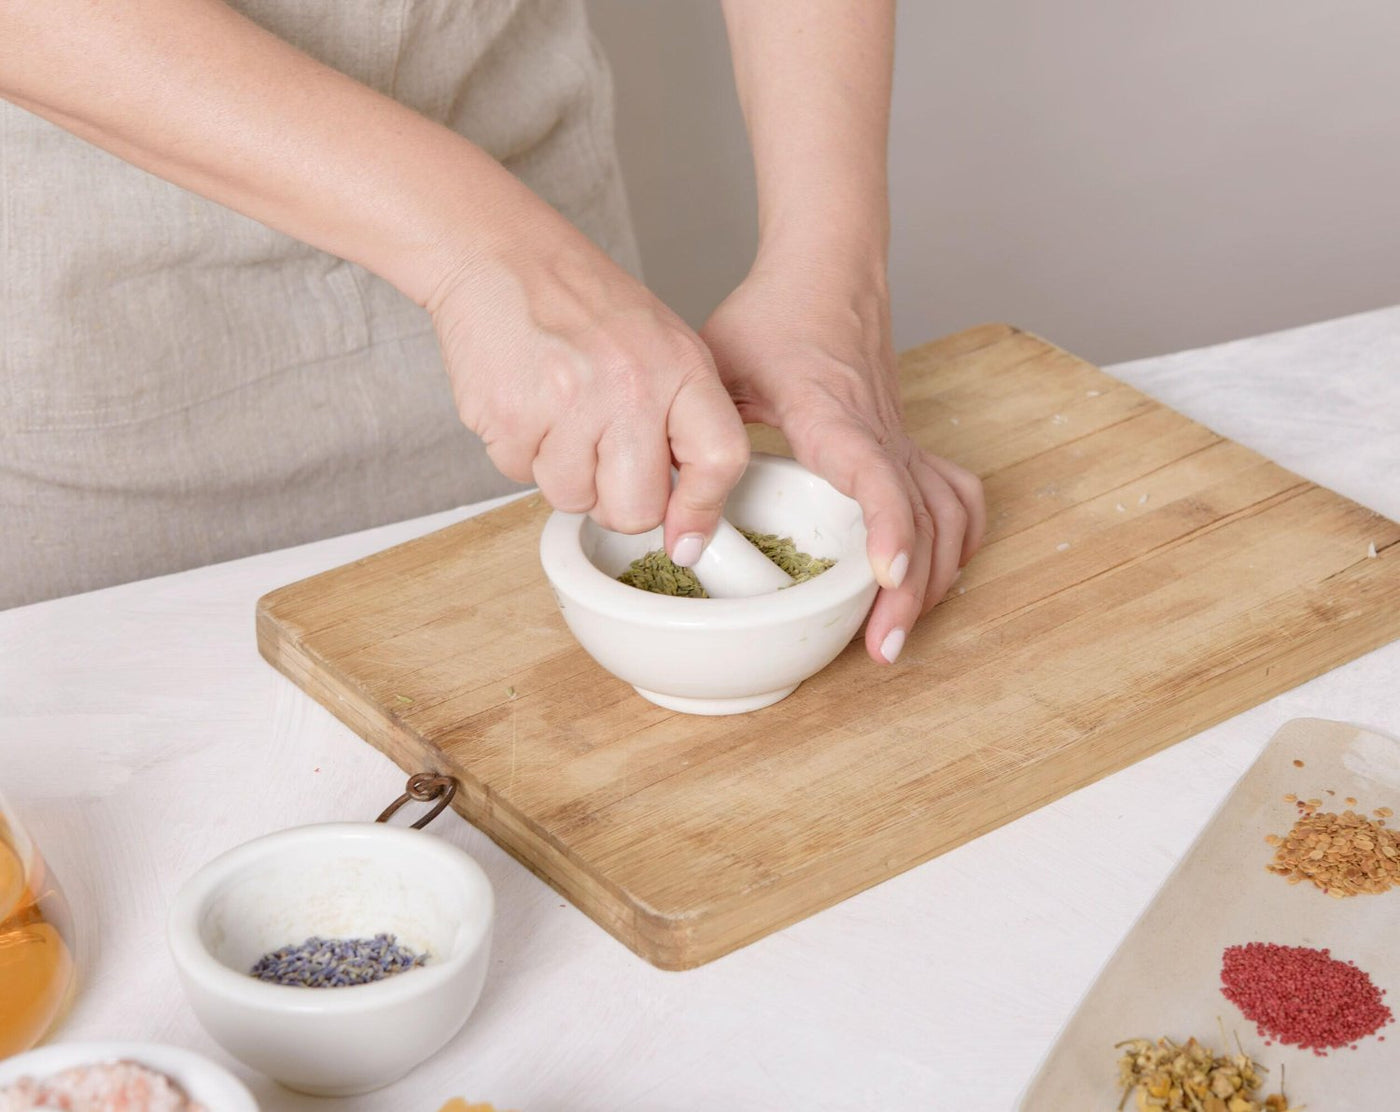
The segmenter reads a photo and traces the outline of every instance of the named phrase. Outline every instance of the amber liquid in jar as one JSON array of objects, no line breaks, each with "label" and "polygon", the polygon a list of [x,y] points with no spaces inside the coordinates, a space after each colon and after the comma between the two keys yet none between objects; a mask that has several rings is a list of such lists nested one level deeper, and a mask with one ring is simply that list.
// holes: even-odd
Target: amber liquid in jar
[{"label": "amber liquid in jar", "polygon": [[71,999],[74,985],[74,963],[69,943],[71,932],[68,904],[40,855],[23,835],[8,828],[0,816],[0,1059],[33,1047],[62,1017]]}]

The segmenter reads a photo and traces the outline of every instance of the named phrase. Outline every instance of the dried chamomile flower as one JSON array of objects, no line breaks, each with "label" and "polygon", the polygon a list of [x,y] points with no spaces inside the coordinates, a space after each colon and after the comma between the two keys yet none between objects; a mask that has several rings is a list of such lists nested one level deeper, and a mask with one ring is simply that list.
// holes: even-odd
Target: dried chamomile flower
[{"label": "dried chamomile flower", "polygon": [[1265,1097],[1257,1095],[1262,1083],[1260,1075],[1265,1071],[1246,1054],[1218,1055],[1192,1037],[1183,1045],[1164,1037],[1155,1042],[1140,1038],[1119,1042],[1119,1084],[1124,1094],[1119,1106],[1122,1110],[1131,1096],[1134,1112],[1302,1112],[1289,1105],[1282,1092]]}]

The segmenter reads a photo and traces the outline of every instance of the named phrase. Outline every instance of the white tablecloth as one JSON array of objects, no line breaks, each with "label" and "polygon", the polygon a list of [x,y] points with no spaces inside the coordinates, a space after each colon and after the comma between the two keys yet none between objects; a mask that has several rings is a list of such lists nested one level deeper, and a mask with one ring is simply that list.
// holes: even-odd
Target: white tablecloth
[{"label": "white tablecloth", "polygon": [[[265,591],[450,523],[485,507],[474,507],[213,567],[0,613],[0,788],[21,811],[68,889],[81,929],[82,994],[57,1039],[140,1038],[182,1044],[228,1064],[247,1080],[267,1112],[329,1109],[434,1112],[452,1095],[524,1112],[915,1109],[1008,1110],[1096,973],[1216,806],[1278,725],[1301,714],[1337,718],[1400,734],[1400,643],[1392,644],[922,866],[697,971],[664,974],[643,963],[458,817],[438,819],[433,832],[464,847],[483,864],[498,892],[493,968],[478,1010],[449,1047],[395,1086],[364,1098],[330,1101],[293,1095],[232,1061],[204,1034],[185,1005],[164,945],[164,911],[179,882],[216,853],[275,828],[325,820],[371,818],[402,789],[403,774],[262,661],[253,642],[253,603]],[[1116,375],[1223,433],[1393,518],[1400,518],[1400,307],[1110,369]]]}]

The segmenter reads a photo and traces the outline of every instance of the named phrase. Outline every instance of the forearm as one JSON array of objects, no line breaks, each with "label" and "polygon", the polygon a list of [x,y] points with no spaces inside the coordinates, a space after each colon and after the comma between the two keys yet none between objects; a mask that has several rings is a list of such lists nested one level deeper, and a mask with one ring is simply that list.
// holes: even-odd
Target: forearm
[{"label": "forearm", "polygon": [[868,259],[883,272],[889,236],[886,159],[894,32],[894,0],[723,0],[737,84],[755,159],[759,199],[760,251],[842,250]]},{"label": "forearm", "polygon": [[482,150],[458,135],[310,58],[216,0],[45,0],[0,0],[0,95],[157,175],[378,273],[421,304],[430,304],[442,283],[477,252],[490,252],[514,219],[549,219],[553,213]]},{"label": "forearm", "polygon": [[893,47],[893,0],[724,0],[739,91],[755,157],[760,207],[760,253],[745,281],[715,312],[701,332],[744,419],[774,424],[784,432],[796,458],[862,506],[870,563],[881,588],[866,623],[865,645],[874,661],[893,664],[920,614],[945,596],[959,568],[978,546],[985,521],[984,498],[976,476],[923,450],[903,429],[886,277],[889,231],[886,160]]}]

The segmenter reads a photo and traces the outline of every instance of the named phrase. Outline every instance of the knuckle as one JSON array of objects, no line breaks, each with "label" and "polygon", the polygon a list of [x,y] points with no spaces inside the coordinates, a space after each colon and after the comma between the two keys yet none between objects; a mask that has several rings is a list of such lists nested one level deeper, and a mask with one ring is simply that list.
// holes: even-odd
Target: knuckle
[{"label": "knuckle", "polygon": [[735,479],[744,473],[749,463],[751,455],[751,448],[747,438],[740,430],[736,435],[717,438],[706,444],[703,450],[703,463],[709,471]]},{"label": "knuckle", "polygon": [[930,590],[931,583],[926,577],[907,585],[908,599],[906,617],[911,621],[927,611],[931,597]]},{"label": "knuckle", "polygon": [[605,398],[594,399],[604,403],[610,411],[631,414],[647,411],[652,403],[654,385],[644,362],[629,352],[616,352],[609,356],[606,365],[607,390]]},{"label": "knuckle", "polygon": [[848,426],[846,436],[859,438],[853,442],[853,453],[856,457],[858,465],[872,480],[889,487],[898,487],[902,493],[907,489],[906,468],[883,446],[876,441],[867,430]]},{"label": "knuckle", "polygon": [[506,477],[517,482],[527,483],[535,481],[532,465],[520,455],[499,442],[494,442],[487,445],[487,454],[493,465]]},{"label": "knuckle", "polygon": [[562,488],[540,484],[540,489],[547,502],[555,509],[567,513],[589,513],[594,507],[596,500],[591,491],[585,491],[577,489]]},{"label": "knuckle", "polygon": [[583,386],[577,359],[566,352],[557,352],[544,356],[540,370],[540,380],[549,399],[560,409],[570,409],[577,405],[582,398]]},{"label": "knuckle", "polygon": [[930,542],[937,532],[934,516],[923,502],[915,502],[912,507],[913,522],[917,536]]},{"label": "knuckle", "polygon": [[611,531],[627,535],[634,535],[648,532],[656,528],[662,523],[663,514],[642,509],[630,508],[608,509],[600,514],[595,510],[594,515],[599,524]]},{"label": "knuckle", "polygon": [[662,517],[656,514],[634,513],[626,516],[619,525],[618,531],[630,535],[642,534],[649,532],[662,524]]},{"label": "knuckle", "polygon": [[981,479],[969,472],[963,482],[960,492],[962,503],[965,509],[970,510],[984,508],[986,503],[984,486]]},{"label": "knuckle", "polygon": [[687,372],[692,372],[703,369],[708,370],[713,363],[708,349],[699,336],[682,324],[664,328],[664,337],[662,345],[673,365]]},{"label": "knuckle", "polygon": [[629,490],[625,492],[615,491],[610,498],[606,492],[600,492],[597,497],[592,512],[599,524],[615,532],[632,535],[648,532],[662,524],[665,517],[669,493],[669,485],[664,485],[656,488]]},{"label": "knuckle", "polygon": [[789,415],[785,422],[785,428],[796,441],[812,445],[816,451],[830,450],[835,445],[845,445],[846,452],[851,455],[859,455],[864,463],[870,458],[870,449],[878,447],[861,434],[858,426],[847,415],[831,412],[820,406],[809,406],[802,412]]},{"label": "knuckle", "polygon": [[952,501],[940,509],[938,515],[940,523],[945,530],[951,530],[960,534],[965,533],[969,520],[969,513],[962,503],[957,501]]}]

